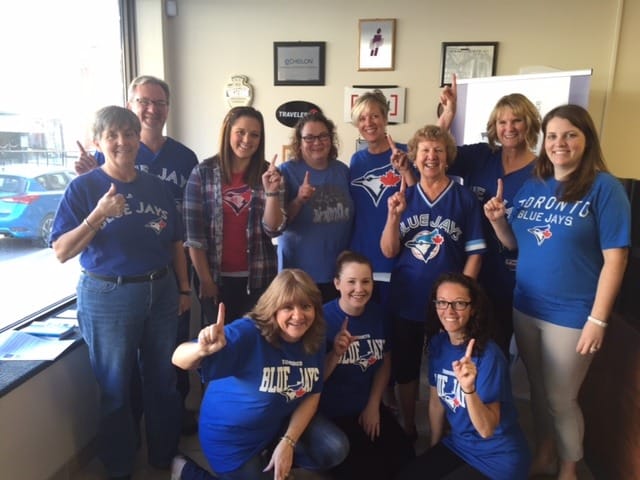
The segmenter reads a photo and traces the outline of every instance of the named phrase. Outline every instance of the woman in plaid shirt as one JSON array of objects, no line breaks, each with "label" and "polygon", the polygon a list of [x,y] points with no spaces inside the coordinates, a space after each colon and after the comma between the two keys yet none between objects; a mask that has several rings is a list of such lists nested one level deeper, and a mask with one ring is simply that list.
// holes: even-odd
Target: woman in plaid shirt
[{"label": "woman in plaid shirt", "polygon": [[279,234],[285,219],[281,205],[281,178],[274,161],[272,165],[265,161],[265,140],[263,115],[252,107],[234,107],[226,114],[221,130],[219,153],[203,161],[193,169],[185,189],[183,209],[187,246],[200,282],[199,295],[204,313],[215,311],[212,307],[220,301],[225,303],[228,319],[240,318],[251,309],[277,273],[276,251],[271,239]]}]

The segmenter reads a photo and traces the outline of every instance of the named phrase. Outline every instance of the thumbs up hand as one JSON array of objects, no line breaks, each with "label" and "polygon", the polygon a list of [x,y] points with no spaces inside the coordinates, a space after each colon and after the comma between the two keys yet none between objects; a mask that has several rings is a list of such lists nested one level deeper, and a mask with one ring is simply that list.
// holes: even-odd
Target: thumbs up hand
[{"label": "thumbs up hand", "polygon": [[102,196],[98,202],[96,209],[100,211],[105,218],[110,217],[118,217],[123,215],[126,203],[124,196],[118,193],[115,184],[111,183],[109,190]]}]

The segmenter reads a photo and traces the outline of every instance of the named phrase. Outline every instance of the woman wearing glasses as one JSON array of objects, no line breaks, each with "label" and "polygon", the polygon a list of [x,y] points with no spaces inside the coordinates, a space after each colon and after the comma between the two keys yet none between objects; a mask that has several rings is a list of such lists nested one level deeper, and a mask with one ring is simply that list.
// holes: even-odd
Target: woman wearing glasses
[{"label": "woman wearing glasses", "polygon": [[[476,281],[460,273],[445,273],[436,280],[431,295],[429,325],[435,334],[429,342],[429,417],[431,436],[430,449],[420,456],[399,475],[397,479],[443,478],[455,473],[455,478],[475,479],[516,480],[527,478],[530,456],[525,437],[517,421],[517,414],[511,390],[508,367],[505,357],[495,342],[489,338],[488,302],[484,293]],[[446,419],[451,431],[443,436]]]},{"label": "woman wearing glasses", "polygon": [[347,248],[350,240],[353,216],[353,205],[349,192],[349,168],[337,159],[337,141],[334,123],[319,112],[314,111],[301,118],[295,127],[292,142],[295,158],[283,164],[280,169],[285,181],[286,198],[287,226],[278,243],[278,270],[285,268],[300,268],[309,274],[318,285],[325,303],[337,297],[337,292],[333,284],[334,266],[338,254]]},{"label": "woman wearing glasses", "polygon": [[[381,250],[386,257],[396,259],[391,276],[389,308],[394,314],[394,354],[393,373],[398,386],[398,394],[406,433],[415,439],[417,435],[415,424],[415,405],[424,339],[424,327],[427,310],[426,293],[440,273],[452,271],[461,272],[475,278],[479,271],[485,247],[480,206],[471,191],[450,179],[445,173],[456,152],[455,140],[447,131],[437,126],[429,125],[417,131],[409,143],[409,155],[420,175],[419,183],[412,187],[406,188],[403,180],[400,190],[389,197],[387,219],[381,238]],[[393,156],[403,154],[395,151]]]}]

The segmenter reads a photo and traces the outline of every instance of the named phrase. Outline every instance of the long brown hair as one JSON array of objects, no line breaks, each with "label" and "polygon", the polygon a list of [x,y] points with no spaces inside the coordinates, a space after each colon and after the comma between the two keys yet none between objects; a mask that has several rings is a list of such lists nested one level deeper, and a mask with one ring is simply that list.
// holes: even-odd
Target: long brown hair
[{"label": "long brown hair", "polygon": [[326,326],[323,315],[322,300],[320,291],[309,275],[300,269],[283,269],[274,279],[266,290],[261,296],[253,309],[248,316],[254,320],[262,335],[272,345],[279,346],[281,332],[275,318],[277,311],[287,304],[304,303],[309,303],[314,306],[315,318],[311,326],[303,336],[302,340],[306,354],[316,353],[324,345]]},{"label": "long brown hair", "polygon": [[265,134],[264,121],[262,113],[250,106],[233,107],[227,114],[224,119],[220,134],[219,145],[219,152],[222,182],[225,184],[230,184],[232,180],[232,174],[233,152],[231,146],[231,130],[234,124],[242,117],[247,117],[255,119],[260,123],[260,139],[258,147],[256,151],[253,155],[244,176],[244,181],[250,186],[254,188],[261,185],[261,177],[268,166],[265,161]]},{"label": "long brown hair", "polygon": [[[585,136],[585,149],[576,169],[567,176],[560,184],[558,194],[560,201],[569,202],[574,202],[583,198],[591,188],[598,172],[609,172],[606,165],[594,123],[587,110],[580,106],[568,104],[560,106],[553,109],[546,114],[542,123],[543,139],[546,139],[548,123],[554,118],[559,118],[567,120]],[[543,180],[550,178],[554,175],[554,167],[547,154],[544,147],[534,167],[534,175]]]}]

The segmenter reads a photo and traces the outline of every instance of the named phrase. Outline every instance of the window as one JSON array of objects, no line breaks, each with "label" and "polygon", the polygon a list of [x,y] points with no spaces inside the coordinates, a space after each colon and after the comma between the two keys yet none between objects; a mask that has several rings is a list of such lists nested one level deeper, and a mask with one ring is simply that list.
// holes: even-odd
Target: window
[{"label": "window", "polygon": [[3,3],[0,9],[3,25],[0,31],[3,71],[0,81],[0,293],[2,300],[0,330],[37,314],[74,295],[80,267],[77,257],[63,264],[58,263],[52,250],[44,245],[62,192],[74,175],[73,163],[78,154],[77,140],[87,146],[91,144],[90,125],[94,112],[105,105],[124,103],[125,84],[123,66],[128,65],[123,53],[129,45],[122,25],[131,25],[130,20],[120,15],[130,3],[125,0],[21,0]]}]

